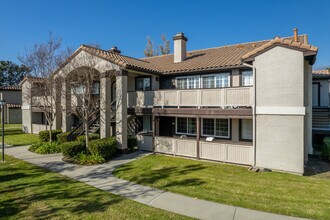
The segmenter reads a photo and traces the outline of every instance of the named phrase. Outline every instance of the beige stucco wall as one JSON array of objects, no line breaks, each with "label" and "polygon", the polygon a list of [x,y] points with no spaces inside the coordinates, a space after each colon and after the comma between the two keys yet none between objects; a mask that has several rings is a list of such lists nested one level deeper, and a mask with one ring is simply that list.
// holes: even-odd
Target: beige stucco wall
[{"label": "beige stucco wall", "polygon": [[6,99],[6,103],[15,104],[21,104],[22,102],[22,92],[20,91],[10,91],[12,90],[8,91],[4,90],[5,91],[1,91],[2,95],[2,97],[5,101]]},{"label": "beige stucco wall", "polygon": [[239,119],[238,119],[234,118],[236,119],[231,119],[231,129],[232,135],[231,133],[232,139],[232,141],[239,141]]},{"label": "beige stucco wall", "polygon": [[233,71],[232,69],[231,75],[232,77],[231,78],[232,82],[232,86],[235,87],[241,86],[240,85],[240,73],[239,69],[234,69]]},{"label": "beige stucco wall", "polygon": [[255,58],[254,65],[256,69],[256,166],[264,167],[292,172],[302,174],[304,170],[304,155],[306,139],[304,137],[306,133],[305,128],[307,127],[306,118],[306,102],[305,98],[307,86],[305,74],[308,74],[305,70],[304,56],[302,52],[278,46],[267,51]]}]

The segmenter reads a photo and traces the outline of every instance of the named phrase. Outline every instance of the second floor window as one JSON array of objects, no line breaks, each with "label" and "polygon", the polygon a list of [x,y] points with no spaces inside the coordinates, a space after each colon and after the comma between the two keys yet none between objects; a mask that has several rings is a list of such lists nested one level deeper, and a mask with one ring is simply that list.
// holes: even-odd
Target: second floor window
[{"label": "second floor window", "polygon": [[177,77],[176,80],[176,85],[177,89],[194,89],[199,88],[199,76],[193,76],[189,77]]},{"label": "second floor window", "polygon": [[230,74],[228,73],[223,73],[221,74],[216,74],[212,75],[202,76],[202,82],[203,88],[214,88],[229,87],[230,85]]},{"label": "second floor window", "polygon": [[150,91],[151,89],[151,78],[149,77],[138,77],[140,78],[136,78],[136,90],[139,91]]},{"label": "second floor window", "polygon": [[242,74],[242,80],[241,85],[244,86],[252,86],[253,84],[253,75],[252,71],[248,70],[249,71],[243,71]]}]

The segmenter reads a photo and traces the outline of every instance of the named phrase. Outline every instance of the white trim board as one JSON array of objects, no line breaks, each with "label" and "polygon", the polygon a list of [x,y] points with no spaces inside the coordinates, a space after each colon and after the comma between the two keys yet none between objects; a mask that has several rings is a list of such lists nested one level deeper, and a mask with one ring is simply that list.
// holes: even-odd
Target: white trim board
[{"label": "white trim board", "polygon": [[305,115],[306,113],[306,108],[304,107],[256,107],[256,114],[259,115],[261,114],[266,115]]}]

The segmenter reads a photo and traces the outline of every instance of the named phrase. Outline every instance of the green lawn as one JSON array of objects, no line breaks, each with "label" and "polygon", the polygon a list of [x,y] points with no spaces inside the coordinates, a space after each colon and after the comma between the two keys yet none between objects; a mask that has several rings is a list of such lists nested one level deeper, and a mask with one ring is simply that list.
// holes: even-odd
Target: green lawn
[{"label": "green lawn", "polygon": [[[38,135],[32,134],[26,134],[22,132],[22,125],[20,124],[6,124],[5,127],[5,143],[9,145],[15,146],[30,145],[34,143],[38,142]],[[2,130],[0,127],[0,138],[2,135]],[[1,138],[0,140],[1,142]]]},{"label": "green lawn", "polygon": [[0,163],[0,218],[3,219],[185,219],[185,217],[176,214],[151,207],[109,193],[53,172],[51,172],[12,157],[6,156],[7,163]]},{"label": "green lawn", "polygon": [[275,172],[263,173],[257,173],[248,171],[246,167],[185,159],[159,155],[151,155],[132,162],[116,169],[114,173],[117,177],[141,184],[196,198],[258,210],[287,215],[319,219],[330,219],[330,180]]}]

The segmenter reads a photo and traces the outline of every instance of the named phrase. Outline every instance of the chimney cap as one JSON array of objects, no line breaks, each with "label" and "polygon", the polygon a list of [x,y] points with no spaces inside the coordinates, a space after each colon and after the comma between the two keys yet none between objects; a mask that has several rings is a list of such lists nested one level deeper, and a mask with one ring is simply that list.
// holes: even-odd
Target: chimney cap
[{"label": "chimney cap", "polygon": [[122,52],[116,47],[118,46],[114,46],[107,51],[111,52],[120,54]]},{"label": "chimney cap", "polygon": [[187,41],[188,41],[187,37],[184,36],[184,33],[180,32],[181,33],[177,33],[173,38],[173,40],[177,40],[181,39]]}]

